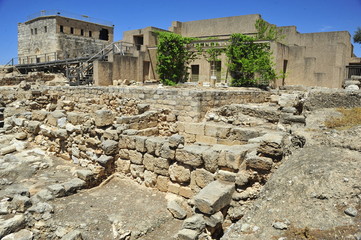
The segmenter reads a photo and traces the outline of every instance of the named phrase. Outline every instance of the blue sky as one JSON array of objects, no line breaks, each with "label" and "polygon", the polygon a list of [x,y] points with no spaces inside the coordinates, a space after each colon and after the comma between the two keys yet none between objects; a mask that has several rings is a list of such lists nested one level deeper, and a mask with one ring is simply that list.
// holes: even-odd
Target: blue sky
[{"label": "blue sky", "polygon": [[[219,1],[205,0],[180,0],[174,1],[146,0],[105,0],[101,1],[83,0],[58,0],[54,1],[48,0],[0,0],[0,64],[4,64],[12,58],[17,56],[17,23],[26,21],[29,15],[45,10],[61,10],[73,13],[86,15],[96,18],[111,21],[115,26],[115,40],[122,40],[122,31],[136,29],[151,26],[168,29],[172,21],[188,21],[259,13],[267,21],[278,26],[296,25],[299,32],[304,33],[326,31],[349,31],[352,36],[357,28],[361,26],[361,0],[304,0],[300,1],[288,0],[223,0]],[[361,44],[354,44],[354,53],[361,58]]]}]

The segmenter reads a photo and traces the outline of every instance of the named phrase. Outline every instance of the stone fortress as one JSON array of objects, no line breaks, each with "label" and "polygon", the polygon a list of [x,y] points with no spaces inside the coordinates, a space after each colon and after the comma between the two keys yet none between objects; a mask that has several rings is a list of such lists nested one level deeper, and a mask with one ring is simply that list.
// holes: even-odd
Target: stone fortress
[{"label": "stone fortress", "polygon": [[[51,239],[74,240],[82,239],[155,240],[208,240],[213,239],[232,240],[305,239],[360,239],[361,173],[360,123],[346,129],[332,129],[327,126],[326,121],[342,114],[335,109],[357,109],[361,107],[361,92],[341,89],[332,89],[306,86],[325,86],[340,88],[351,63],[360,61],[353,56],[348,32],[301,34],[293,27],[281,27],[290,43],[272,43],[278,68],[289,74],[275,84],[280,88],[272,89],[204,87],[210,78],[211,66],[206,60],[199,59],[191,65],[189,81],[198,81],[200,86],[161,87],[146,84],[155,78],[156,31],[163,30],[152,27],[124,32],[123,41],[112,44],[112,30],[108,28],[109,40],[99,39],[106,25],[85,26],[75,21],[68,25],[61,21],[55,22],[59,43],[68,38],[69,48],[56,50],[59,57],[70,56],[79,67],[85,57],[76,54],[94,48],[95,54],[84,60],[93,70],[94,86],[49,86],[51,74],[31,73],[18,85],[0,87],[0,239]],[[216,42],[227,39],[232,32],[254,33],[254,23],[259,15],[242,16],[189,22],[174,22],[169,30],[187,36],[197,35],[203,43],[209,41],[209,36],[217,36]],[[49,62],[46,58],[36,57],[33,63],[20,63],[18,67],[62,70],[64,58]],[[79,45],[78,51],[70,52],[76,41],[83,38],[90,40],[94,46]],[[39,34],[44,25],[31,25],[26,31]],[[95,49],[99,42],[108,42],[105,54],[96,54],[104,50]],[[216,80],[227,83],[227,79],[221,69]],[[135,80],[133,85],[113,86],[126,80]],[[353,85],[360,85],[359,77],[354,76]],[[46,16],[34,18],[34,24]],[[225,67],[225,59],[219,65]],[[334,80],[325,81],[324,76]],[[21,55],[26,60],[31,56]]]}]

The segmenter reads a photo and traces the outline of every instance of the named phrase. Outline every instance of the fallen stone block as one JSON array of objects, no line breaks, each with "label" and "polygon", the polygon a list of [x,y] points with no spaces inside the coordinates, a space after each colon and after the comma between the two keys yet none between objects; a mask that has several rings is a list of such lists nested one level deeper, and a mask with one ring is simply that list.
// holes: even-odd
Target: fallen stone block
[{"label": "fallen stone block", "polygon": [[257,152],[255,150],[254,152],[250,152],[250,153],[246,155],[246,164],[247,168],[253,169],[257,171],[265,171],[267,172],[271,170],[273,165],[273,162],[271,158],[257,156]]},{"label": "fallen stone block", "polygon": [[33,240],[34,235],[33,232],[30,231],[26,229],[23,229],[19,231],[5,236],[2,240]]},{"label": "fallen stone block", "polygon": [[47,189],[57,198],[65,196],[65,189],[63,185],[59,184],[54,184],[47,187]]},{"label": "fallen stone block", "polygon": [[96,161],[102,166],[106,168],[110,166],[110,165],[113,161],[113,157],[111,156],[101,155]]},{"label": "fallen stone block", "polygon": [[83,238],[81,232],[77,230],[73,230],[75,231],[72,231],[68,233],[61,238],[61,240],[83,240]]},{"label": "fallen stone block", "polygon": [[93,179],[95,174],[90,170],[86,169],[82,170],[77,170],[76,172],[76,176],[82,180],[86,181],[87,182]]},{"label": "fallen stone block", "polygon": [[181,206],[178,202],[177,200],[172,200],[168,202],[167,207],[167,208],[170,212],[174,218],[179,219],[184,219],[187,215],[187,213]]},{"label": "fallen stone block", "polygon": [[16,147],[15,145],[11,145],[9,146],[8,146],[1,148],[0,153],[1,155],[5,155],[16,151]]},{"label": "fallen stone block", "polygon": [[232,199],[232,195],[235,189],[235,185],[231,183],[222,182],[218,181],[214,181],[201,190],[198,194],[194,196],[194,200],[196,208],[198,208],[202,213],[209,214],[213,214],[217,212],[226,206],[229,205]]},{"label": "fallen stone block", "polygon": [[9,234],[14,232],[24,227],[25,227],[25,223],[26,223],[24,215],[15,215],[15,216],[9,219],[1,221],[0,224],[0,238],[2,238]]},{"label": "fallen stone block", "polygon": [[191,217],[186,219],[183,223],[183,229],[189,229],[201,231],[205,228],[205,221],[202,214],[196,214]]},{"label": "fallen stone block", "polygon": [[197,240],[199,235],[199,232],[195,230],[187,229],[183,229],[179,231],[174,238],[177,240]]},{"label": "fallen stone block", "polygon": [[103,142],[102,141],[101,147],[104,152],[105,155],[114,155],[118,153],[118,142],[117,142],[113,140],[107,140]]},{"label": "fallen stone block", "polygon": [[[50,112],[47,116],[47,123],[53,126],[59,126],[59,124],[62,125],[61,123],[64,122],[60,119],[65,119],[66,121],[66,114],[63,112],[65,111],[57,110],[53,112]],[[65,127],[65,124],[64,125]]]}]

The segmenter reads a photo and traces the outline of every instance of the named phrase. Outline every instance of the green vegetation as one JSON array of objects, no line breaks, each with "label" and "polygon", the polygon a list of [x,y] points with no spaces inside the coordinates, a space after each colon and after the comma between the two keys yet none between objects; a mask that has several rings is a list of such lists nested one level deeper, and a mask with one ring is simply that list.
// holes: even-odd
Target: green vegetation
[{"label": "green vegetation", "polygon": [[325,126],[329,128],[337,129],[341,130],[345,130],[361,124],[361,107],[354,107],[356,108],[346,109],[342,108],[336,109],[344,116],[338,118],[334,117],[329,120],[325,121]]},{"label": "green vegetation", "polygon": [[195,39],[180,36],[180,35],[168,32],[158,32],[157,59],[157,66],[156,70],[159,75],[161,82],[165,85],[169,85],[173,86],[178,83],[186,81],[187,77],[187,71],[189,63],[195,59],[196,53],[192,52],[187,48],[187,44],[189,44]]}]

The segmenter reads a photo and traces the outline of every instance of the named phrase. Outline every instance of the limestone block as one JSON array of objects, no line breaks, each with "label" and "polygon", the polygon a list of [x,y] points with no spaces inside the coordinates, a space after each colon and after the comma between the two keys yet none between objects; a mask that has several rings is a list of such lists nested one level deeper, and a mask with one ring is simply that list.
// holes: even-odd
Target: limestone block
[{"label": "limestone block", "polygon": [[85,187],[86,186],[86,182],[78,178],[74,178],[74,179],[68,181],[62,184],[64,186],[65,192],[67,195],[75,192]]},{"label": "limestone block", "polygon": [[26,131],[29,133],[36,135],[39,133],[40,129],[41,122],[37,121],[29,121],[26,125]]},{"label": "limestone block", "polygon": [[195,205],[202,213],[209,214],[213,214],[217,212],[226,206],[229,205],[232,199],[232,195],[235,189],[235,185],[229,183],[218,181],[214,181],[201,190],[198,194],[194,196],[194,201]]},{"label": "limestone block", "polygon": [[65,196],[65,189],[63,185],[59,184],[54,184],[47,187],[47,188],[52,194],[53,195],[57,198],[57,197],[61,197]]},{"label": "limestone block", "polygon": [[160,158],[155,158],[154,165],[154,172],[161,175],[168,176],[169,176],[169,171],[168,171],[170,164],[170,160],[168,159],[163,158],[159,157]]},{"label": "limestone block", "polygon": [[194,193],[190,187],[187,187],[181,186],[179,190],[179,193],[178,194],[183,197],[186,198],[190,199],[191,198],[194,196]]},{"label": "limestone block", "polygon": [[32,113],[32,120],[37,121],[44,121],[46,119],[49,112],[48,112],[44,110],[34,110]]},{"label": "limestone block", "polygon": [[6,220],[2,220],[0,224],[0,238],[2,238],[9,234],[18,230],[24,227],[25,227],[26,221],[24,215],[16,215]]},{"label": "limestone block", "polygon": [[68,112],[67,115],[68,122],[69,122],[74,125],[78,125],[82,124],[87,121],[90,117],[89,115],[84,113],[78,112]]},{"label": "limestone block", "polygon": [[145,170],[144,173],[144,180],[145,186],[150,187],[155,187],[155,186],[157,182],[157,174],[155,174],[155,173],[151,171]]},{"label": "limestone block", "polygon": [[158,156],[160,155],[160,149],[163,144],[165,141],[166,140],[158,137],[150,137],[146,139],[145,144],[147,151],[147,153],[152,154]]},{"label": "limestone block", "polygon": [[118,155],[119,153],[119,158],[123,159],[124,160],[128,160],[130,159],[129,154],[129,150],[127,149],[120,149]]},{"label": "limestone block", "polygon": [[233,172],[222,170],[220,170],[217,172],[216,179],[222,181],[235,183],[236,182],[236,178],[237,174]]},{"label": "limestone block", "polygon": [[108,130],[105,130],[102,137],[106,140],[113,140],[117,141],[119,139],[118,132],[117,130],[110,129],[106,129]]},{"label": "limestone block", "polygon": [[167,208],[170,213],[171,213],[174,218],[183,220],[187,215],[187,213],[183,208],[179,202],[175,199],[168,201]]},{"label": "limestone block", "polygon": [[130,167],[130,171],[132,176],[135,178],[139,177],[139,178],[143,179],[144,177],[144,173],[145,169],[143,165],[141,165],[131,164]]},{"label": "limestone block", "polygon": [[218,224],[222,224],[224,220],[224,217],[221,211],[219,211],[215,213],[214,214],[209,216],[205,215],[204,216],[205,223],[206,225],[211,227],[213,228],[217,226]]},{"label": "limestone block", "polygon": [[210,148],[202,152],[202,156],[204,163],[204,168],[208,171],[212,172],[213,174],[218,168],[218,161],[220,156],[221,150],[222,152],[221,148],[218,148],[217,145],[215,145]]},{"label": "limestone block", "polygon": [[193,145],[190,145],[186,146],[182,149],[177,149],[176,152],[176,160],[185,164],[195,167],[197,167],[203,164],[203,162],[202,153],[208,149],[209,149],[209,146]]},{"label": "limestone block", "polygon": [[144,168],[150,171],[154,171],[155,157],[153,155],[146,153],[145,152],[143,159],[143,165],[146,167]]},{"label": "limestone block", "polygon": [[284,93],[280,95],[278,103],[281,107],[292,107],[296,105],[297,103],[298,98],[298,94],[290,94]]},{"label": "limestone block", "polygon": [[144,153],[147,151],[145,144],[145,142],[147,138],[148,137],[140,136],[135,136],[135,147],[137,151]]},{"label": "limestone block", "polygon": [[27,208],[31,207],[32,204],[29,197],[25,196],[17,195],[15,195],[11,202],[12,206],[12,208],[16,209],[17,212],[25,212]]},{"label": "limestone block", "polygon": [[0,153],[1,155],[5,155],[16,151],[16,146],[14,145],[10,145],[5,147],[4,147],[0,149]]},{"label": "limestone block", "polygon": [[159,175],[157,178],[157,181],[156,186],[159,191],[166,192],[168,191],[168,184],[170,181],[169,177],[167,177]]},{"label": "limestone block", "polygon": [[[53,126],[57,126],[62,125],[62,124],[65,118],[66,121],[66,114],[61,110],[55,110],[54,112],[50,112],[47,116],[47,123]],[[64,125],[65,127],[65,124]]]},{"label": "limestone block", "polygon": [[2,238],[2,240],[32,240],[34,236],[32,232],[26,229],[23,229],[19,231],[14,233],[9,234]]},{"label": "limestone block", "polygon": [[178,195],[179,194],[180,186],[179,184],[175,183],[173,183],[169,181],[168,184],[168,192],[170,192]]},{"label": "limestone block", "polygon": [[204,188],[206,186],[210,183],[214,181],[214,174],[204,169],[200,168],[193,171],[192,178],[195,178],[191,180],[194,181],[196,185],[200,187],[200,188]]},{"label": "limestone block", "polygon": [[175,163],[169,167],[169,174],[172,181],[181,183],[185,183],[190,181],[190,171],[189,167],[185,167],[177,164],[178,163]]},{"label": "limestone block", "polygon": [[230,146],[226,148],[223,150],[225,154],[225,158],[220,158],[219,161],[219,165],[224,167],[228,167],[234,169],[234,170],[238,170],[241,163],[242,163],[247,152],[248,152],[255,149],[259,146],[256,144],[248,144],[244,145],[238,145]]},{"label": "limestone block", "polygon": [[247,171],[244,171],[243,170],[239,171],[236,175],[236,182],[235,182],[237,186],[242,187],[244,187],[248,183],[251,176],[250,175]]},{"label": "limestone block", "polygon": [[199,232],[195,230],[187,229],[183,229],[179,231],[174,238],[177,240],[197,240],[199,235]]},{"label": "limestone block", "polygon": [[143,157],[142,153],[139,152],[135,150],[129,150],[129,158],[132,163],[137,164],[143,164]]},{"label": "limestone block", "polygon": [[172,149],[176,149],[180,144],[184,145],[184,138],[183,136],[178,134],[175,134],[169,137],[169,147]]},{"label": "limestone block", "polygon": [[265,157],[263,157],[257,156],[257,152],[255,151],[248,153],[245,158],[247,168],[249,168],[258,171],[264,171],[268,172],[272,169],[273,163],[272,159]]},{"label": "limestone block", "polygon": [[345,87],[345,90],[350,91],[358,91],[360,89],[358,85],[347,85],[349,86]]},{"label": "limestone block", "polygon": [[84,181],[88,182],[93,179],[95,174],[92,171],[87,169],[82,169],[84,170],[78,170],[75,172],[77,177]]},{"label": "limestone block", "polygon": [[217,138],[227,138],[228,135],[232,127],[219,124],[211,123],[206,123],[205,126],[205,131],[204,135]]},{"label": "limestone block", "polygon": [[70,232],[63,236],[60,240],[83,240],[83,238],[81,232],[78,230],[74,230]]},{"label": "limestone block", "polygon": [[213,144],[217,144],[217,138],[209,136],[200,135],[196,135],[196,142],[201,143],[213,145]]},{"label": "limestone block", "polygon": [[113,161],[114,160],[112,156],[101,155],[100,157],[95,160],[102,166],[106,168],[108,168],[111,164]]},{"label": "limestone block", "polygon": [[130,173],[130,166],[131,162],[128,160],[119,159],[115,162],[116,170],[119,172],[125,173],[126,174]]},{"label": "limestone block", "polygon": [[135,136],[127,135],[120,135],[119,138],[119,149],[130,149],[134,150],[136,147],[135,140]]},{"label": "limestone block", "polygon": [[168,142],[164,142],[164,143],[161,147],[160,151],[160,155],[162,158],[169,159],[173,160],[175,157],[175,150],[173,150],[169,147],[169,143]]},{"label": "limestone block", "polygon": [[104,140],[106,141],[102,142],[101,147],[105,155],[116,155],[118,152],[118,142],[117,142],[113,140]]},{"label": "limestone block", "polygon": [[260,130],[256,129],[252,129],[239,127],[234,127],[236,128],[232,128],[229,135],[229,139],[232,140],[237,140],[243,142],[245,142],[253,138],[259,137],[262,133]]},{"label": "limestone block", "polygon": [[183,123],[185,133],[192,134],[205,135],[205,124],[203,123],[198,123],[187,122]]},{"label": "limestone block", "polygon": [[201,231],[205,228],[205,221],[202,214],[196,214],[186,219],[183,223],[182,229],[189,229]]},{"label": "limestone block", "polygon": [[110,110],[96,110],[94,114],[95,125],[98,127],[102,127],[112,125],[115,119],[115,117],[112,111]]}]

